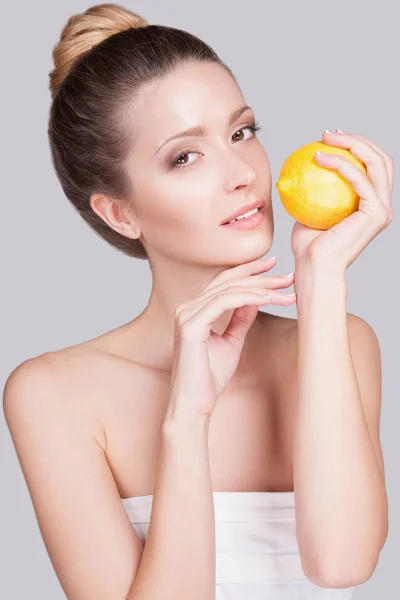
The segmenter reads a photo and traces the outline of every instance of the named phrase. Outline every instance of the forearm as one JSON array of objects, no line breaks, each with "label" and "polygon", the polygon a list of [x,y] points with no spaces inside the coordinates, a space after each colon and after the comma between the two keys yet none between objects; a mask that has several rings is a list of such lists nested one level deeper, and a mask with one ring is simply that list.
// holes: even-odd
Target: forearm
[{"label": "forearm", "polygon": [[346,304],[347,287],[344,276],[328,273],[299,270],[299,279],[296,284],[299,340],[298,375],[298,406],[294,445],[294,483],[296,494],[296,512],[299,549],[310,569],[318,573],[330,572],[346,581],[346,574],[365,573],[376,559],[376,552],[383,527],[377,516],[384,514],[387,500],[383,477],[376,458],[364,413],[348,340]]},{"label": "forearm", "polygon": [[215,600],[215,531],[214,510],[208,451],[208,421],[203,421],[199,418],[190,422],[182,419],[164,421],[161,448],[158,465],[158,470],[152,506],[151,520],[139,568],[127,600],[165,600],[173,598],[177,600]]}]

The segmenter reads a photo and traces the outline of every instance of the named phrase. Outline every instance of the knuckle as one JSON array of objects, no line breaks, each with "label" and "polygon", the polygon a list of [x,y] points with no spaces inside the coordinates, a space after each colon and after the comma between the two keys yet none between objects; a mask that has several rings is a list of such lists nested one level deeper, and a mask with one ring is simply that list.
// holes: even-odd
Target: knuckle
[{"label": "knuckle", "polygon": [[215,277],[203,290],[203,291],[207,291],[212,288],[223,283],[227,278],[228,277],[224,277],[225,273],[225,271]]},{"label": "knuckle", "polygon": [[380,155],[377,153],[375,151],[373,155],[365,156],[367,157],[363,158],[363,161],[366,165],[371,167],[372,166],[378,161],[380,161],[381,155]]},{"label": "knuckle", "polygon": [[376,161],[380,163],[380,167],[383,168],[387,167],[386,166],[386,163],[385,158],[382,154],[378,153],[377,154]]},{"label": "knuckle", "polygon": [[213,298],[214,302],[221,301],[224,295],[234,293],[232,292],[242,291],[244,290],[244,286],[235,284],[235,285],[228,286],[222,290],[220,294],[218,294]]},{"label": "knuckle", "polygon": [[174,315],[174,316],[176,320],[178,319],[182,309],[181,305],[179,305],[179,306],[175,308]]},{"label": "knuckle", "polygon": [[181,331],[184,325],[185,321],[183,318],[184,317],[178,317],[176,321],[176,327],[178,331]]},{"label": "knuckle", "polygon": [[181,307],[178,307],[175,311],[175,321],[177,325],[178,325],[180,329],[184,323],[184,309],[181,305]]},{"label": "knuckle", "polygon": [[393,210],[391,209],[389,210],[387,210],[387,214],[386,219],[384,222],[384,226],[386,227],[390,225],[390,224],[393,220],[394,216]]},{"label": "knuckle", "polygon": [[188,340],[190,337],[191,332],[193,328],[193,322],[189,319],[184,323],[181,325],[179,332],[179,339],[182,340]]},{"label": "knuckle", "polygon": [[379,209],[380,210],[376,213],[377,215],[377,217],[381,225],[385,225],[388,221],[390,217],[390,214],[388,209],[384,207],[383,207]]},{"label": "knuckle", "polygon": [[390,216],[390,212],[388,208],[386,207],[382,207],[382,218],[386,220],[388,220],[389,216]]},{"label": "knuckle", "polygon": [[386,153],[384,155],[386,159],[387,162],[391,168],[392,170],[394,167],[394,160],[392,156]]}]

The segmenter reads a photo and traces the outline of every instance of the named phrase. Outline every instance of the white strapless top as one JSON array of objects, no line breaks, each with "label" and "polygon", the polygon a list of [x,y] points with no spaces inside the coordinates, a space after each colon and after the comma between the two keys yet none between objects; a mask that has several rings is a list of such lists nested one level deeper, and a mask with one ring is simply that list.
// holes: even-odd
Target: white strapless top
[{"label": "white strapless top", "polygon": [[[323,588],[316,585],[307,578],[302,570],[295,528],[295,515],[294,492],[273,492],[253,491],[223,492],[213,492],[215,519],[216,574],[216,600],[347,600],[351,598],[354,588]],[[141,541],[145,544],[150,520],[153,494],[121,499],[129,518]]]}]

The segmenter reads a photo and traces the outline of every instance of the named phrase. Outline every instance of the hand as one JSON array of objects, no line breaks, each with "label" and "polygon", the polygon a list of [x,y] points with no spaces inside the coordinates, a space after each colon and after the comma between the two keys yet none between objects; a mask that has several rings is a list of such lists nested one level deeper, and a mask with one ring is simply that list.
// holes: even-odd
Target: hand
[{"label": "hand", "polygon": [[[275,290],[292,285],[294,279],[283,276],[255,276],[272,268],[275,263],[274,259],[258,259],[223,271],[194,299],[180,305],[175,312],[174,343],[174,354],[171,375],[171,391],[168,417],[182,414],[208,418],[216,405],[217,398],[226,388],[238,365],[246,335],[257,315],[259,306],[271,303],[284,306],[292,305],[296,298]],[[230,322],[222,336],[212,331],[213,322],[226,311],[235,308]],[[262,297],[268,293],[270,298]]]},{"label": "hand", "polygon": [[296,262],[319,262],[328,268],[333,267],[343,272],[350,266],[368,244],[373,239],[390,224],[393,218],[393,211],[391,201],[393,186],[393,176],[394,166],[393,159],[379,147],[368,139],[358,134],[336,133],[331,134],[323,132],[323,142],[337,147],[349,149],[353,155],[366,165],[367,174],[344,158],[336,154],[314,155],[321,166],[338,170],[353,186],[355,191],[360,198],[358,210],[326,231],[312,229],[296,221],[292,231],[291,244]]}]

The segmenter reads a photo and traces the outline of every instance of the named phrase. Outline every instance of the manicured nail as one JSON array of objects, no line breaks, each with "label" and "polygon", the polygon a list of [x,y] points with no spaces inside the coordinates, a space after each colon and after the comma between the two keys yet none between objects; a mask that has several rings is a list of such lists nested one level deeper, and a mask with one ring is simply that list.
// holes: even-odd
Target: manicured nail
[{"label": "manicured nail", "polygon": [[276,256],[271,256],[273,257],[267,257],[267,260],[272,260],[276,259]]},{"label": "manicured nail", "polygon": [[339,129],[336,129],[336,131],[340,133],[345,133]]},{"label": "manicured nail", "polygon": [[330,131],[327,129],[324,130],[324,131],[329,134],[331,134],[335,132]]},{"label": "manicured nail", "polygon": [[290,279],[291,278],[293,277],[295,273],[293,272],[294,273],[290,273],[285,276]]}]

